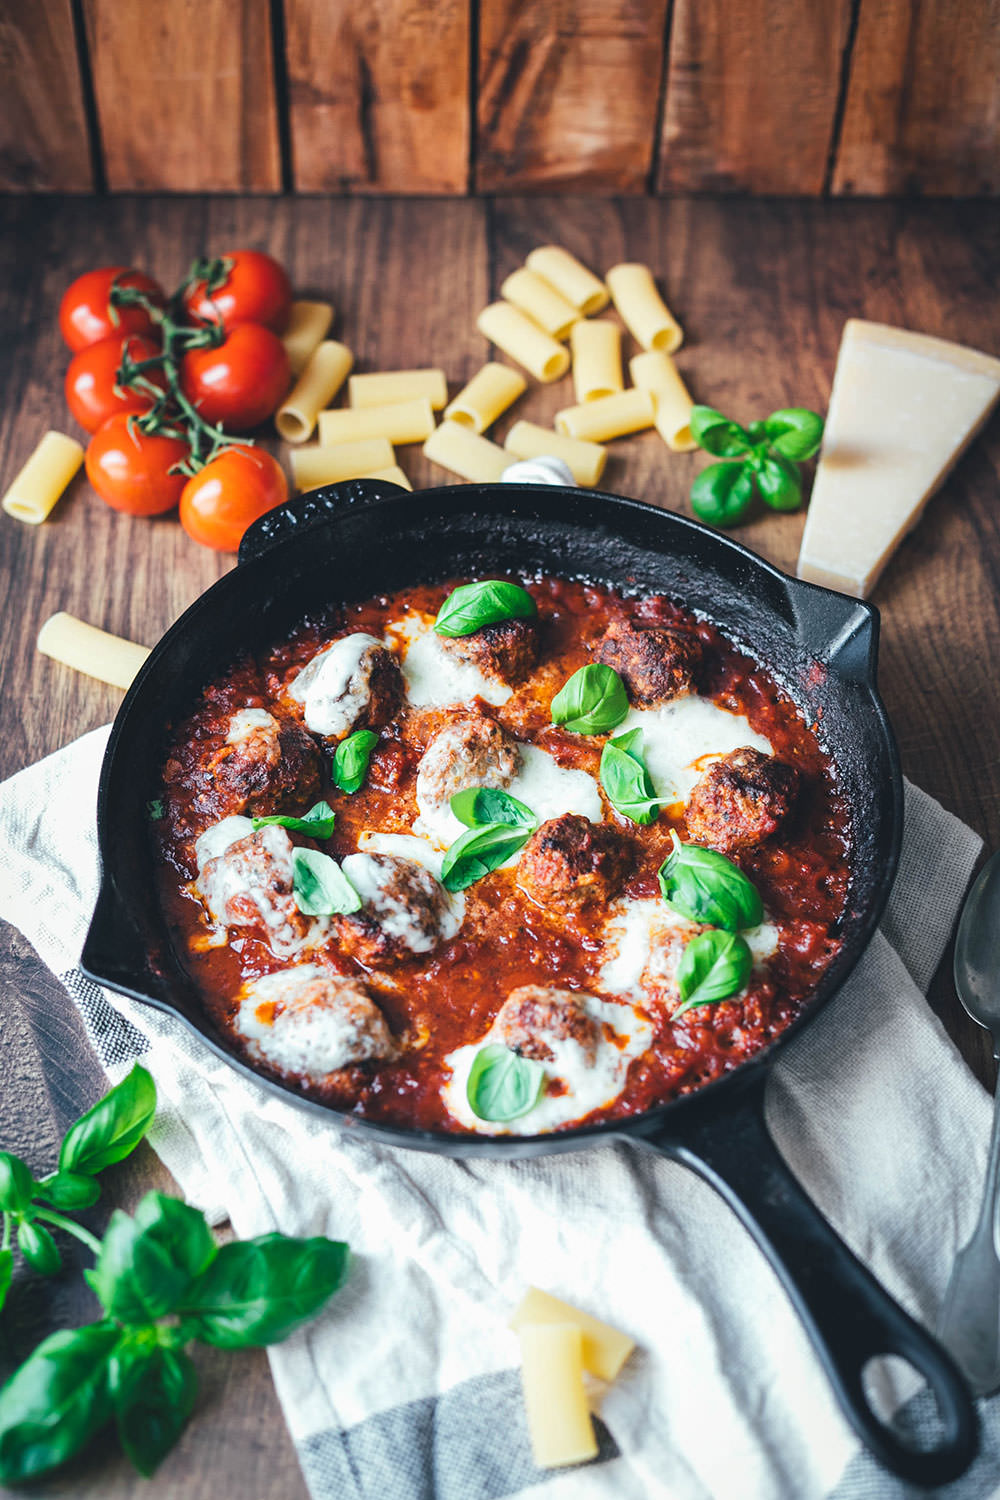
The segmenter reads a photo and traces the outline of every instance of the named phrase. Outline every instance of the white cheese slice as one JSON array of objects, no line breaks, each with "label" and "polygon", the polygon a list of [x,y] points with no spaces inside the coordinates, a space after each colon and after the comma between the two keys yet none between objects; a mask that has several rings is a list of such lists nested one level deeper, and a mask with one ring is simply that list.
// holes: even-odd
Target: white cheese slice
[{"label": "white cheese slice", "polygon": [[313,657],[294,679],[288,690],[290,697],[303,704],[305,722],[308,728],[319,734],[334,738],[346,736],[368,703],[370,696],[368,673],[363,670],[364,657],[374,648],[382,647],[384,643],[366,632],[357,632],[338,640]]},{"label": "white cheese slice", "polygon": [[[641,980],[647,968],[666,980],[671,979],[687,942],[698,932],[699,928],[676,913],[659,898],[632,900],[621,898],[613,903],[603,936],[607,956],[599,975],[599,986],[604,992],[642,1003],[647,998]],[[765,917],[765,922],[741,933],[753,956],[755,969],[760,970],[778,949],[779,929]]]},{"label": "white cheese slice", "polygon": [[808,510],[797,570],[799,577],[863,598],[870,592],[898,542],[918,521],[926,503],[988,417],[1000,394],[1000,360],[951,342],[861,320],[849,320],[845,326],[835,374],[823,444]]},{"label": "white cheese slice", "polygon": [[420,708],[442,708],[469,703],[478,696],[497,707],[507,702],[513,690],[502,682],[483,673],[473,664],[459,660],[447,651],[433,631],[433,617],[412,612],[387,626],[387,637],[402,655],[402,671],[408,700],[412,706]]},{"label": "white cheese slice", "polygon": [[654,709],[631,709],[622,725],[614,732],[616,737],[636,728],[643,729],[641,749],[658,796],[677,803],[686,802],[694,786],[713,760],[738,748],[751,747],[769,755],[774,753],[771,743],[763,736],[754,731],[745,717],[725,710],[708,699],[686,694]]}]

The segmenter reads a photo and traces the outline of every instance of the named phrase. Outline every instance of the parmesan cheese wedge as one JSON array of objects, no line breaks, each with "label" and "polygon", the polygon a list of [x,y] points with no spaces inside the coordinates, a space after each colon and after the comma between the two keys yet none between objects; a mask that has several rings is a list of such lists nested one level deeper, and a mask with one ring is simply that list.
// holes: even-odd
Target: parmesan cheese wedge
[{"label": "parmesan cheese wedge", "polygon": [[518,1332],[527,1324],[569,1323],[579,1328],[582,1336],[582,1362],[587,1372],[609,1382],[615,1379],[636,1344],[627,1335],[585,1312],[535,1287],[530,1287],[511,1317],[509,1326]]},{"label": "parmesan cheese wedge", "polygon": [[848,320],[843,333],[823,441],[798,562],[798,577],[862,598],[868,595],[901,538],[917,523],[928,500],[987,419],[1000,394],[1000,360],[944,340],[860,320]]},{"label": "parmesan cheese wedge", "polygon": [[558,1467],[585,1462],[595,1457],[598,1449],[583,1382],[582,1337],[579,1327],[566,1323],[524,1324],[519,1330],[522,1359],[522,1379],[526,1412],[534,1460],[539,1468]]}]

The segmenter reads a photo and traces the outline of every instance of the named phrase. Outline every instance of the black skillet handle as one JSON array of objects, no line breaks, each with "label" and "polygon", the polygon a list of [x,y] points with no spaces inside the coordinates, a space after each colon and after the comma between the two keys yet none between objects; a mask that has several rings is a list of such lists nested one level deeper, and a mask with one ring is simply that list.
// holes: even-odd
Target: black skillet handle
[{"label": "black skillet handle", "polygon": [[[726,1200],[759,1245],[791,1298],[849,1422],[880,1462],[903,1479],[930,1487],[953,1481],[966,1470],[978,1452],[978,1423],[971,1397],[954,1363],[932,1337],[893,1300],[832,1229],[789,1170],[766,1129],[763,1108],[766,1074],[762,1068],[724,1112],[705,1110],[671,1122],[670,1132],[630,1138],[697,1171]],[[908,1447],[874,1412],[863,1389],[862,1374],[869,1360],[882,1355],[898,1355],[920,1371],[935,1396],[944,1432],[934,1448],[920,1452]]]},{"label": "black skillet handle", "polygon": [[348,507],[369,505],[381,499],[405,495],[407,491],[390,481],[370,479],[355,479],[325,486],[297,496],[266,513],[247,530],[240,544],[238,562],[242,564],[268,552],[273,546],[291,536],[301,534],[325,522]]}]

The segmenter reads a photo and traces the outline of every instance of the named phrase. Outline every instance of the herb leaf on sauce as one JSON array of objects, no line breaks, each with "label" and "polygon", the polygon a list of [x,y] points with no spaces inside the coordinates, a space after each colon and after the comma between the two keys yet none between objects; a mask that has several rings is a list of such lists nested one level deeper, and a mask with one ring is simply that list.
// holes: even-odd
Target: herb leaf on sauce
[{"label": "herb leaf on sauce", "polygon": [[531,595],[522,587],[504,580],[486,580],[459,586],[443,602],[436,618],[433,629],[439,636],[456,637],[468,635],[488,625],[512,619],[533,619],[537,614],[537,608]]},{"label": "herb leaf on sauce", "polygon": [[675,848],[659,868],[658,879],[662,897],[672,909],[691,921],[735,932],[758,925],[763,920],[763,905],[756,887],[733,862],[717,851],[692,844],[682,844],[673,834]]},{"label": "herb leaf on sauce", "polygon": [[325,800],[316,803],[302,818],[280,815],[272,815],[252,818],[253,831],[272,825],[284,827],[291,832],[299,832],[320,839],[328,839],[332,834],[335,822],[335,812]]},{"label": "herb leaf on sauce", "polygon": [[532,825],[491,824],[483,827],[473,827],[459,837],[446,852],[442,863],[441,882],[448,891],[454,893],[463,890],[502,865],[528,841],[533,831]]},{"label": "herb leaf on sauce", "polygon": [[589,663],[573,674],[551,702],[551,721],[571,732],[591,735],[607,733],[617,727],[627,716],[629,705],[624,683],[614,668],[598,663]]},{"label": "herb leaf on sauce", "polygon": [[535,814],[526,805],[502,790],[482,787],[469,787],[453,795],[449,801],[453,813],[468,829],[498,824],[535,828],[536,822]]},{"label": "herb leaf on sauce", "polygon": [[349,735],[337,745],[333,761],[332,778],[335,785],[345,793],[352,794],[359,790],[366,777],[372,753],[378,742],[378,735],[370,730],[358,730]]},{"label": "herb leaf on sauce", "polygon": [[672,1014],[671,1020],[675,1021],[692,1008],[724,1000],[738,993],[746,983],[752,969],[752,956],[746,941],[735,932],[710,930],[697,935],[687,943],[677,970],[677,980],[682,1003]]},{"label": "herb leaf on sauce", "polygon": [[293,894],[297,906],[305,915],[346,915],[360,910],[363,904],[361,897],[335,860],[322,852],[296,847],[293,851]]},{"label": "herb leaf on sauce", "polygon": [[655,821],[661,806],[665,805],[670,799],[658,798],[641,752],[642,729],[637,728],[607,742],[602,753],[600,765],[600,782],[609,800],[617,812],[639,825],[649,825]]},{"label": "herb leaf on sauce", "polygon": [[544,1081],[544,1069],[538,1061],[523,1058],[502,1044],[492,1044],[482,1047],[474,1058],[467,1085],[467,1100],[474,1114],[480,1119],[493,1122],[508,1122],[531,1111],[540,1097]]}]

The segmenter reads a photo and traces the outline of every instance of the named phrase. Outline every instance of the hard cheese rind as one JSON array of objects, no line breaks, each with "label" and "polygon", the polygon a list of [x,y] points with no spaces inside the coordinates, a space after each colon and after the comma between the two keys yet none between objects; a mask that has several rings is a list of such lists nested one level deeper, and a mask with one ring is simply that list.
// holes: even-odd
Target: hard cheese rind
[{"label": "hard cheese rind", "polygon": [[832,391],[824,439],[808,511],[797,570],[799,577],[860,597],[867,596],[902,536],[917,522],[929,498],[988,417],[1000,393],[1000,360],[956,344],[876,323],[852,319],[845,325]]}]

